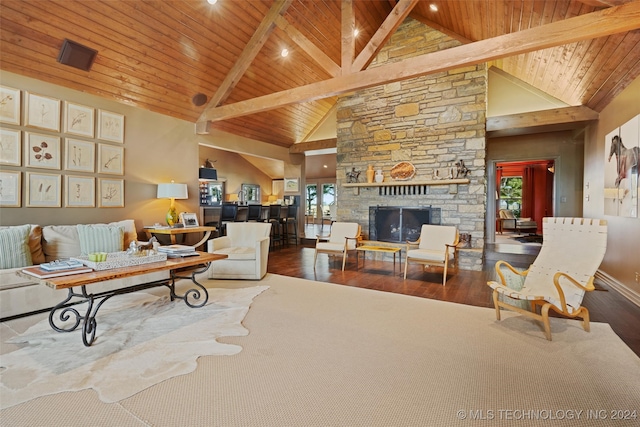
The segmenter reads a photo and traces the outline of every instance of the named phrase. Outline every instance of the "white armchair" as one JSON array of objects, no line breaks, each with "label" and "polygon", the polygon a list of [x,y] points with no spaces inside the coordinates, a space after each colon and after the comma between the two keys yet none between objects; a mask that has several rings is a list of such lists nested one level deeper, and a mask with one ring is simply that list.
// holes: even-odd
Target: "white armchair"
[{"label": "white armchair", "polygon": [[247,222],[227,223],[227,236],[212,239],[208,241],[208,253],[224,254],[229,257],[212,263],[209,272],[209,279],[240,279],[259,280],[263,278],[267,270],[270,237],[271,223]]}]

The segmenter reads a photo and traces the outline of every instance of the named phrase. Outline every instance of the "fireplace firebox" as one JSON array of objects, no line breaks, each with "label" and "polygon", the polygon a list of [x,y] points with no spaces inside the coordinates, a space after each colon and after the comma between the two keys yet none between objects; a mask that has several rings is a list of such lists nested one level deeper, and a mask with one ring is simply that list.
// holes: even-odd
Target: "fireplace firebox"
[{"label": "fireplace firebox", "polygon": [[369,206],[369,240],[389,242],[398,242],[403,243],[407,241],[415,241],[419,238],[422,224],[440,224],[441,218],[441,208],[427,207],[403,207],[381,206]]}]

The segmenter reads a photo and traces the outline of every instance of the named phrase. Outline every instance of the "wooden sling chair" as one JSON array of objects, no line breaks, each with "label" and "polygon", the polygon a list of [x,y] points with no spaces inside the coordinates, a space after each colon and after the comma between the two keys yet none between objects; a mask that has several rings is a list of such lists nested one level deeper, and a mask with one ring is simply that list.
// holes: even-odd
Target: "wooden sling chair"
[{"label": "wooden sling chair", "polygon": [[[487,282],[493,290],[493,298],[497,320],[500,320],[500,307],[511,310],[543,322],[546,338],[551,341],[549,309],[571,318],[581,317],[584,331],[589,331],[589,313],[586,307],[580,306],[585,292],[594,290],[594,276],[605,255],[607,240],[607,224],[605,220],[578,218],[543,218],[543,245],[539,254],[528,270],[520,272],[505,261],[497,261],[495,268],[501,283],[494,281]],[[511,289],[506,285],[513,282],[509,275],[524,276],[524,283],[520,290]],[[529,311],[507,301],[509,299],[529,301],[531,306]],[[507,298],[500,299],[500,295]]]}]

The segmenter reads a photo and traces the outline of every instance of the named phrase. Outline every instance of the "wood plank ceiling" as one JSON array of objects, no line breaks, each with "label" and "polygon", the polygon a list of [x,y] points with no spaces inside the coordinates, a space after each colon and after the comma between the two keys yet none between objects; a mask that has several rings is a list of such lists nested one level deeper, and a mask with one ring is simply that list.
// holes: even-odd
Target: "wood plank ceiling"
[{"label": "wood plank ceiling", "polygon": [[[615,11],[617,6],[628,2],[621,0],[432,0],[265,0],[261,1],[219,0],[212,6],[205,0],[116,0],[108,1],[50,0],[46,2],[23,0],[1,0],[0,5],[0,69],[46,81],[196,123],[213,109],[279,93],[287,97],[287,91],[357,72],[368,64],[372,55],[407,15],[465,43],[485,40],[608,9]],[[572,106],[583,105],[599,112],[640,73],[640,31],[636,24],[629,30],[497,59],[490,63]],[[338,97],[327,92],[310,101],[294,103],[265,111],[209,122],[214,128],[284,147],[303,141],[333,107]],[[97,50],[99,54],[90,72],[86,72],[55,62],[65,37]],[[208,96],[209,104],[195,106],[191,98],[200,92]],[[353,25],[360,31],[353,42],[348,30]],[[285,47],[291,52],[285,59],[279,54]],[[354,58],[353,65],[340,66]]]}]

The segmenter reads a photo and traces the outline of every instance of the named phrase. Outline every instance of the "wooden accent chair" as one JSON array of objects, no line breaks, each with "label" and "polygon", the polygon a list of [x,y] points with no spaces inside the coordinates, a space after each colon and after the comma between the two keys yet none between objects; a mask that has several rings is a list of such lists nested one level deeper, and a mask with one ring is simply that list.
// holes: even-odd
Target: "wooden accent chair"
[{"label": "wooden accent chair", "polygon": [[[520,272],[504,261],[497,261],[495,268],[501,283],[494,281],[487,282],[493,290],[493,298],[497,320],[500,320],[500,307],[512,310],[542,322],[544,326],[546,338],[551,341],[551,334],[548,314],[550,309],[562,315],[572,318],[581,317],[585,331],[589,331],[589,313],[586,307],[581,306],[585,291],[593,291],[594,276],[605,254],[607,242],[607,224],[605,220],[578,218],[543,218],[544,241],[540,253],[528,270]],[[531,304],[531,311],[516,306],[500,300],[500,294],[517,300],[528,300]],[[524,284],[520,290],[515,290],[508,287],[509,278],[504,274],[524,276]]]},{"label": "wooden accent chair", "polygon": [[[423,264],[423,268],[428,265],[433,266],[441,266],[444,268],[443,275],[443,286],[446,285],[447,272],[449,264],[455,262],[455,257],[456,253],[455,249],[459,241],[459,234],[456,226],[447,226],[423,224],[421,230],[420,238],[415,242],[407,241],[407,253],[405,263],[404,279],[406,279],[407,271],[409,262],[418,263]],[[417,245],[417,249],[409,249]]]},{"label": "wooden accent chair", "polygon": [[338,222],[334,222],[331,229],[331,233],[327,236],[323,236],[317,235],[317,239],[314,256],[314,272],[318,253],[326,253],[332,255],[343,255],[342,271],[345,267],[347,254],[348,250],[355,250],[361,233],[361,227],[358,223]]}]

